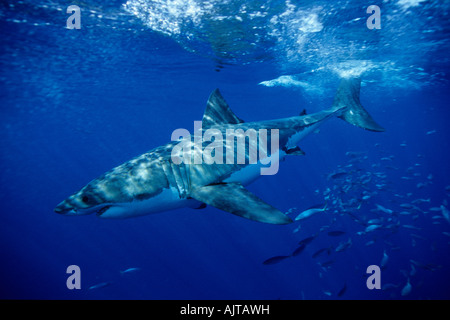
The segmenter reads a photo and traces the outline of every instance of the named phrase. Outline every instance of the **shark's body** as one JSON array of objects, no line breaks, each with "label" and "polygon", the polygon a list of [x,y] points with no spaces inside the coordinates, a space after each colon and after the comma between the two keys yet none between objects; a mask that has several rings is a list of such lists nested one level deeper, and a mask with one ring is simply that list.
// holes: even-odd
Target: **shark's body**
[{"label": "shark's body", "polygon": [[[232,164],[220,163],[173,163],[173,152],[182,140],[172,142],[154,149],[107,172],[59,204],[55,209],[58,214],[79,215],[94,213],[103,218],[127,218],[184,207],[200,207],[203,203],[246,218],[262,222],[277,224],[286,224],[292,222],[290,218],[277,209],[259,199],[243,187],[260,176],[261,162],[249,164],[249,145],[246,151],[244,164],[238,164],[236,160]],[[247,130],[278,130],[279,150],[272,150],[271,161],[278,161],[289,155],[305,154],[296,146],[298,142],[310,133],[316,130],[324,121],[336,116],[354,125],[373,131],[384,131],[363,108],[359,101],[360,79],[347,79],[342,81],[335,98],[332,108],[314,114],[297,116],[283,119],[246,123],[234,115],[217,89],[210,95],[202,122],[202,130],[213,129],[225,135],[228,130],[247,132]],[[205,152],[205,145],[192,152]],[[270,145],[272,135],[266,137]]]}]

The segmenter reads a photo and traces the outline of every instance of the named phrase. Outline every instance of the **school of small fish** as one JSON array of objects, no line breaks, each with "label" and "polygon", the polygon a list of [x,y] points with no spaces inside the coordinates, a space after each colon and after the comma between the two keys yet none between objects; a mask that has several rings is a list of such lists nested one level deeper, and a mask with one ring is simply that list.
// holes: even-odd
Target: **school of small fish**
[{"label": "school of small fish", "polygon": [[[450,185],[446,185],[439,200],[427,192],[427,187],[433,184],[434,174],[423,171],[421,160],[425,157],[419,153],[403,173],[404,163],[396,163],[395,156],[386,154],[381,148],[380,144],[375,144],[378,155],[369,157],[367,152],[347,152],[348,161],[326,176],[327,184],[324,190],[316,190],[315,195],[322,198],[323,202],[302,210],[296,207],[290,209],[285,213],[301,223],[293,227],[293,234],[299,233],[306,217],[310,221],[319,216],[326,217],[329,223],[320,227],[320,232],[302,240],[291,255],[273,257],[265,260],[263,264],[277,264],[307,251],[310,258],[316,260],[320,270],[319,276],[328,271],[339,258],[339,253],[350,249],[355,244],[362,245],[368,249],[376,243],[381,243],[384,249],[377,262],[382,271],[389,268],[390,255],[396,255],[395,251],[401,251],[406,242],[408,247],[436,251],[436,240],[430,241],[429,230],[422,232],[424,224],[436,229],[436,234],[442,243],[450,246],[450,215],[448,199],[450,195]],[[412,292],[415,283],[419,284],[423,281],[416,280],[419,269],[432,272],[441,269],[442,265],[418,261],[420,257],[405,262],[409,269],[399,269],[398,283],[384,283],[381,290],[392,292],[391,297],[406,297]],[[324,295],[342,297],[349,288],[344,284],[340,290],[326,288],[322,291]],[[320,236],[330,244],[324,247],[317,247],[310,243]],[[403,238],[401,245],[390,239],[397,233]],[[404,142],[399,145],[405,149],[408,145]],[[409,190],[401,193],[397,190]],[[308,244],[309,250],[305,250]]]}]

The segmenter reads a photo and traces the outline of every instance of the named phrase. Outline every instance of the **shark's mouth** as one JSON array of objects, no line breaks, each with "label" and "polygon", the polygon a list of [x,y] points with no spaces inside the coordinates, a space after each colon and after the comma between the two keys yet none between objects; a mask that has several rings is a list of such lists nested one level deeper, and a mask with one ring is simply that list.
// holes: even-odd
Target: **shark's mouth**
[{"label": "shark's mouth", "polygon": [[111,208],[111,205],[107,205],[101,208],[96,212],[96,216],[100,216],[106,212],[107,210]]},{"label": "shark's mouth", "polygon": [[110,209],[110,208],[114,206],[110,204],[103,204],[105,205],[94,206],[94,207],[83,209],[85,208],[64,208],[60,206],[57,207],[53,210],[56,212],[63,215],[73,216],[78,215],[87,215],[95,213],[97,215],[95,216],[100,216]]}]

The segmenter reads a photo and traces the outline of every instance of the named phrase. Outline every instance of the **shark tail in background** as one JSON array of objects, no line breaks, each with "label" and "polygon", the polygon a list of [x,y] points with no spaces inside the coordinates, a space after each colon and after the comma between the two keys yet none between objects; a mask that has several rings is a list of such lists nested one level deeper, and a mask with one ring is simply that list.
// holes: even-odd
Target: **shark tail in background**
[{"label": "shark tail in background", "polygon": [[342,80],[335,96],[333,104],[333,109],[342,109],[343,111],[339,117],[345,121],[353,125],[370,131],[381,132],[385,131],[385,129],[375,122],[375,121],[371,116],[364,108],[361,104],[360,99],[360,94],[361,78],[350,78]]}]

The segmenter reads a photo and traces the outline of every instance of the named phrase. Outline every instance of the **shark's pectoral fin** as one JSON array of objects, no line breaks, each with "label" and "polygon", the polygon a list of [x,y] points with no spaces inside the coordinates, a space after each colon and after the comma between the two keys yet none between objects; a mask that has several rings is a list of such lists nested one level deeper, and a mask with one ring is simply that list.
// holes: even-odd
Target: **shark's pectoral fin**
[{"label": "shark's pectoral fin", "polygon": [[253,194],[238,183],[221,183],[219,184],[213,184],[197,188],[191,191],[191,197],[197,200],[227,212],[249,219],[261,222],[275,224],[287,224],[293,222],[289,217],[277,209],[266,203]]}]

